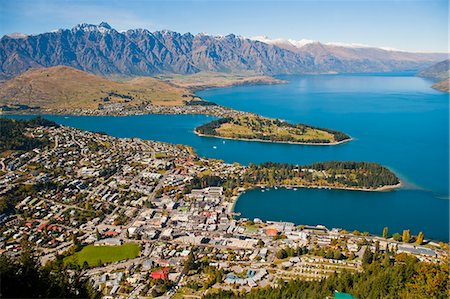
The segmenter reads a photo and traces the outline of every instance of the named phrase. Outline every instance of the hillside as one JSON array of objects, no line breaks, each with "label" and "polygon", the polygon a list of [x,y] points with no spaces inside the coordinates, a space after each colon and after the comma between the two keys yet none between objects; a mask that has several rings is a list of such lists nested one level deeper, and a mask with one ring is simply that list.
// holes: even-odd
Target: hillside
[{"label": "hillside", "polygon": [[142,76],[171,73],[182,74],[192,74],[200,71],[238,73],[250,72],[267,75],[282,74],[331,73],[375,72],[398,71],[424,68],[447,57],[445,54],[427,53],[411,53],[373,48],[352,49],[347,47],[333,47],[319,43],[311,43],[299,48],[288,48],[278,45],[250,39],[232,34],[217,36],[202,34],[193,35],[189,33],[182,34],[166,30],[153,32],[143,29],[138,29],[119,32],[104,22],[99,25],[81,24],[71,29],[61,29],[54,32],[32,35],[3,36],[0,41],[0,80],[14,77],[31,68],[66,65],[96,74],[109,75]]},{"label": "hillside", "polygon": [[120,103],[136,107],[144,102],[150,102],[155,105],[171,106],[183,104],[185,100],[190,99],[189,93],[186,89],[177,87],[157,79],[148,77],[139,77],[126,81],[118,82],[94,75],[71,67],[61,66],[32,69],[0,85],[0,100],[3,106],[23,105],[48,109],[96,109],[100,106],[109,104]]},{"label": "hillside", "polygon": [[450,59],[447,59],[431,66],[417,73],[417,76],[431,79],[437,82],[431,86],[440,91],[445,92],[449,92],[450,78],[449,80],[450,74]]},{"label": "hillside", "polygon": [[257,116],[245,115],[247,116],[222,118],[203,125],[196,128],[196,133],[200,135],[207,136],[220,137],[234,139],[263,141],[287,143],[329,144],[335,144],[351,140],[349,136],[341,132],[331,130],[322,128],[318,128],[302,124],[292,124],[278,120]]},{"label": "hillside", "polygon": [[441,91],[446,92],[450,92],[450,78],[448,78],[444,80],[437,83],[431,86],[434,88]]},{"label": "hillside", "polygon": [[192,91],[210,88],[215,88],[245,85],[274,84],[279,84],[286,83],[286,81],[281,80],[268,76],[260,76],[250,73],[240,74],[209,72],[201,72],[187,75],[177,74],[159,75],[157,78],[183,88],[187,88]]},{"label": "hillside", "polygon": [[436,81],[441,81],[446,79],[450,77],[450,60],[448,59],[447,59],[422,70],[416,75],[421,77],[430,78]]}]

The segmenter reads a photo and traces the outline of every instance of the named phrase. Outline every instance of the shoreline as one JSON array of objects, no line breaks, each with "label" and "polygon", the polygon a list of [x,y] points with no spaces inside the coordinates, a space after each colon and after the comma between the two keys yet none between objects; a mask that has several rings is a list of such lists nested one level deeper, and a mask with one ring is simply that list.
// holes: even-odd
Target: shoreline
[{"label": "shoreline", "polygon": [[201,137],[206,137],[231,140],[246,141],[256,142],[277,143],[283,144],[304,145],[310,145],[323,146],[327,146],[338,145],[346,143],[353,140],[352,136],[351,138],[340,141],[327,143],[319,143],[305,142],[283,141],[277,141],[269,140],[257,139],[239,138],[225,137],[206,134],[203,134],[198,132],[194,128],[193,132],[197,135]]},{"label": "shoreline", "polygon": [[288,190],[292,190],[293,188],[314,189],[337,190],[353,191],[366,192],[391,192],[397,189],[404,187],[402,180],[398,184],[394,185],[388,185],[380,187],[373,189],[362,188],[342,187],[321,186],[315,185],[308,186],[302,185],[281,185],[275,186],[259,185],[255,185],[238,192],[238,193],[233,200],[232,204],[232,208],[230,209],[230,213],[233,217],[235,207],[238,201],[242,194],[248,191],[252,190],[256,190],[258,187],[262,189],[269,188],[275,188],[273,187],[282,188]]},{"label": "shoreline", "polygon": [[250,86],[267,85],[271,85],[286,84],[290,81],[277,79],[273,77],[271,77],[272,79],[265,80],[245,81],[240,81],[232,82],[222,85],[212,85],[214,84],[208,85],[209,84],[193,86],[188,86],[176,85],[180,87],[189,89],[191,92],[195,93],[199,91],[202,91],[212,89],[228,88],[233,87]]}]

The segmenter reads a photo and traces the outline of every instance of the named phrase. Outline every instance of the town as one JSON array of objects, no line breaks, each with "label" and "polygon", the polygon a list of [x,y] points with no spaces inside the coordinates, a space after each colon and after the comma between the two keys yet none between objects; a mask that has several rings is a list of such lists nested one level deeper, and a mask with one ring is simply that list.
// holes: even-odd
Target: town
[{"label": "town", "polygon": [[[340,271],[361,272],[370,254],[384,254],[391,263],[398,262],[395,256],[409,254],[427,263],[446,263],[448,256],[447,245],[412,237],[406,230],[401,239],[358,232],[348,232],[344,229],[239,217],[234,211],[234,205],[238,198],[249,186],[229,186],[225,183],[230,177],[244,181],[248,167],[212,159],[200,158],[187,146],[130,138],[116,138],[103,134],[61,126],[27,128],[26,136],[48,140],[48,146],[27,151],[11,151],[0,158],[0,197],[6,202],[14,201],[8,212],[1,215],[0,253],[13,256],[19,256],[24,239],[33,244],[42,264],[62,258],[66,264],[80,268],[104,298],[131,298],[146,297],[183,298],[189,296],[197,298],[218,289],[246,291],[259,287],[275,286],[282,281],[295,279],[308,280],[320,280]],[[305,172],[318,172],[306,168]]]}]

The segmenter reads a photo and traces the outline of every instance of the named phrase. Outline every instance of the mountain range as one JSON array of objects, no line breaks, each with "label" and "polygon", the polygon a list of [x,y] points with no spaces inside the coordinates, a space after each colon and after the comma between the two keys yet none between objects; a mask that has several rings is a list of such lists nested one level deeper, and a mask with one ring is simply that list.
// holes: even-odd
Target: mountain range
[{"label": "mountain range", "polygon": [[377,72],[400,71],[421,69],[446,58],[448,54],[440,53],[414,53],[370,47],[358,47],[316,42],[302,43],[284,43],[246,38],[232,34],[221,36],[202,34],[193,35],[189,33],[182,34],[168,30],[152,32],[145,29],[137,29],[119,32],[103,21],[100,25],[80,24],[70,29],[61,29],[51,32],[34,35],[15,34],[3,36],[0,41],[0,79],[5,80],[16,76],[31,68],[61,65],[69,66],[100,75],[143,76],[172,73],[181,74],[190,74],[202,71],[217,72],[262,74],[268,75],[285,74],[333,73]]}]

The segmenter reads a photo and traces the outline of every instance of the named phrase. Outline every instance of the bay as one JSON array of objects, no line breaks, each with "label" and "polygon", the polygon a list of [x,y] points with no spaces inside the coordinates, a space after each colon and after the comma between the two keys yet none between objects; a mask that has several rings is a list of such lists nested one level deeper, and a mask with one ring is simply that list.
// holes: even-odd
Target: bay
[{"label": "bay", "polygon": [[338,146],[310,146],[225,140],[197,136],[192,132],[195,127],[216,118],[203,115],[147,115],[120,117],[104,116],[45,116],[59,123],[91,131],[102,131],[117,137],[136,137],[189,145],[201,156],[221,159],[227,162],[239,162],[243,164],[271,161],[301,164],[331,160],[353,160],[378,162],[390,168],[397,173],[405,184],[405,188],[392,192],[363,192],[336,190],[298,189],[297,191],[280,189],[264,193],[259,190],[247,191],[238,201],[235,208],[243,217],[290,221],[300,224],[321,224],[331,227],[340,227],[350,230],[355,229],[380,234],[384,226],[388,226],[391,232],[411,229],[413,233],[424,232],[426,238],[449,241],[449,170],[449,108],[448,95],[429,88],[432,82],[403,73],[396,74],[344,75],[292,76],[279,76],[289,84],[236,87],[206,90],[197,93],[203,98],[225,106],[298,123],[305,123],[340,130],[352,136],[354,140]]}]

